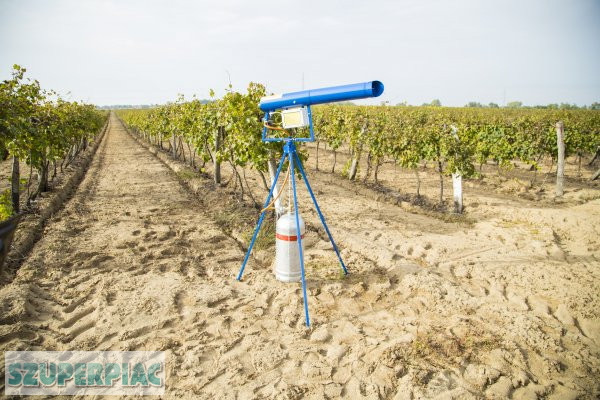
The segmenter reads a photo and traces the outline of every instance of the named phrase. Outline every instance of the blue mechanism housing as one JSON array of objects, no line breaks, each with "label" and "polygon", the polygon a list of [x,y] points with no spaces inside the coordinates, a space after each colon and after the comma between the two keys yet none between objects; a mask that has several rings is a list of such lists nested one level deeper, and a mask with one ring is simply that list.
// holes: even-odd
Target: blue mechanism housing
[{"label": "blue mechanism housing", "polygon": [[[294,138],[293,141],[306,142],[314,142],[314,136],[311,111],[310,106],[320,104],[376,97],[380,96],[384,90],[384,86],[382,82],[378,81],[371,81],[367,82],[323,88],[307,90],[263,97],[260,102],[259,106],[262,111],[265,111],[265,121],[268,121],[271,113],[276,110],[298,107],[308,107],[310,138]],[[262,141],[267,142],[271,142],[286,141],[291,139],[285,138],[269,138],[266,136],[268,128],[263,129]]]},{"label": "blue mechanism housing", "polygon": [[[296,148],[295,142],[314,142],[314,136],[311,109],[311,105],[373,97],[377,97],[383,93],[384,85],[379,81],[369,82],[296,92],[279,95],[263,97],[260,103],[260,109],[265,112],[262,140],[266,142],[284,142],[283,153],[272,184],[238,275],[237,280],[241,280],[247,263],[266,214],[267,208],[272,197],[280,174],[285,161],[289,161],[289,171],[293,195],[294,210],[296,222],[301,272],[301,277],[306,327],[310,326],[310,322],[302,245],[302,236],[300,230],[296,184],[296,169],[300,172],[317,212],[340,263],[344,276],[349,273],[343,261],[338,248],[329,229],[309,183]],[[270,114],[275,111],[296,107],[307,107],[310,131],[310,138],[299,138],[291,136],[283,138],[267,138],[266,133]]]}]

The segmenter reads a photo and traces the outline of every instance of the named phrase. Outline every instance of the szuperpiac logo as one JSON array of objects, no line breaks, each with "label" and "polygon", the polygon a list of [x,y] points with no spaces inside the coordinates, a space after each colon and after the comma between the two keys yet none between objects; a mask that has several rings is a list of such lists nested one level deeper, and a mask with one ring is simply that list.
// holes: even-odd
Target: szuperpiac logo
[{"label": "szuperpiac logo", "polygon": [[163,395],[165,387],[165,352],[132,351],[128,352],[110,351],[72,351],[56,352],[34,351],[5,351],[5,395]]}]

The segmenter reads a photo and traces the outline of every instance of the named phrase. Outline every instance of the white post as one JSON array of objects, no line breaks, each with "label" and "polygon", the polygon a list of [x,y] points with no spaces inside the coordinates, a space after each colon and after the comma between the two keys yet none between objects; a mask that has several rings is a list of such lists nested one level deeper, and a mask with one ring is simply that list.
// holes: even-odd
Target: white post
[{"label": "white post", "polygon": [[557,198],[563,196],[564,174],[564,161],[565,155],[564,132],[564,126],[562,120],[556,123],[557,144],[558,152],[557,159],[558,157],[557,173],[556,194]]},{"label": "white post", "polygon": [[[455,171],[452,175],[453,192],[454,208],[454,213],[462,213],[463,209],[462,181],[462,176],[459,171]],[[458,143],[459,139],[457,132],[458,131],[456,127],[452,125],[452,131],[453,135]]]},{"label": "white post", "polygon": [[462,213],[463,207],[462,184],[462,176],[458,173],[453,173],[452,176],[453,189],[454,205],[454,209],[455,213]]}]

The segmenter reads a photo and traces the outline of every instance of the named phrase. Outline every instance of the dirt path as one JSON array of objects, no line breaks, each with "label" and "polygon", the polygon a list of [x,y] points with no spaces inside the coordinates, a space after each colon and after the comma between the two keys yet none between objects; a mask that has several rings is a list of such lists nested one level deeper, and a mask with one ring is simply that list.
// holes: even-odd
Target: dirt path
[{"label": "dirt path", "polygon": [[[563,231],[553,230],[548,219],[565,217],[560,211],[512,210],[513,218],[487,217],[473,227],[451,224],[361,197],[323,175],[308,173],[352,274],[343,280],[329,244],[313,231],[306,237],[309,298],[313,329],[305,330],[300,284],[277,283],[269,266],[251,260],[243,283],[233,280],[244,254],[236,241],[223,234],[211,217],[159,160],[130,137],[113,115],[111,125],[82,184],[71,201],[50,222],[43,237],[10,285],[0,288],[0,350],[167,350],[167,398],[340,398],[418,398],[440,396],[461,397],[569,398],[579,395],[590,397],[599,394],[600,350],[597,241],[581,242],[580,237],[594,233],[594,221],[598,221],[598,200],[572,208]],[[300,191],[302,212],[313,226],[319,226],[305,191]]]},{"label": "dirt path", "polygon": [[[223,336],[218,333],[223,317],[219,316],[219,304],[231,297],[232,274],[242,256],[238,246],[219,231],[161,163],[129,137],[118,121],[113,116],[110,129],[77,193],[62,212],[52,218],[44,234],[12,284],[1,289],[2,299],[0,342],[3,349],[60,349],[99,350],[168,349],[183,355],[183,346],[194,340],[196,349],[201,346],[199,339],[207,331],[215,331],[208,337]],[[173,370],[179,370],[184,360],[173,354]],[[232,302],[233,308],[243,306],[239,299]],[[171,390],[180,387],[172,376]],[[216,314],[216,318],[208,318],[202,313]],[[214,280],[221,284],[214,288]]]}]

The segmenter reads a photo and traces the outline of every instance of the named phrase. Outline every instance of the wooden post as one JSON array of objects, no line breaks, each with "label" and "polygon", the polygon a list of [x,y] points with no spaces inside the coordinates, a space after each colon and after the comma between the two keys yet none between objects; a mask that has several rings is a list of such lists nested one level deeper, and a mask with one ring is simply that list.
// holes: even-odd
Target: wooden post
[{"label": "wooden post", "polygon": [[564,132],[564,126],[562,120],[556,123],[557,144],[558,152],[558,159],[556,189],[556,196],[559,197],[563,196],[564,188],[564,161],[565,155]]},{"label": "wooden post", "polygon": [[595,154],[591,161],[590,161],[588,165],[593,165],[596,160],[600,157],[600,145],[596,150]]},{"label": "wooden post", "polygon": [[221,127],[218,127],[216,131],[215,132],[215,144],[214,167],[214,181],[217,185],[221,183],[221,174],[220,163],[217,159],[217,154],[219,151],[221,147]]},{"label": "wooden post", "polygon": [[354,180],[357,172],[362,150],[362,138],[366,132],[367,126],[367,122],[365,121],[361,129],[359,136],[359,147],[353,155],[350,168],[348,174],[348,180]]},{"label": "wooden post", "polygon": [[[438,173],[440,186],[439,201],[440,205],[443,204],[444,190],[443,170],[443,166],[442,161],[438,159],[437,163],[438,165]],[[438,152],[438,157],[440,157],[439,154]]]},{"label": "wooden post", "polygon": [[13,212],[14,214],[18,214],[20,210],[20,161],[18,157],[13,156],[12,172],[11,183],[11,196]]},{"label": "wooden post", "polygon": [[174,159],[177,159],[177,144],[175,131],[173,131],[172,135],[172,139],[173,143],[172,144],[172,155]]}]

